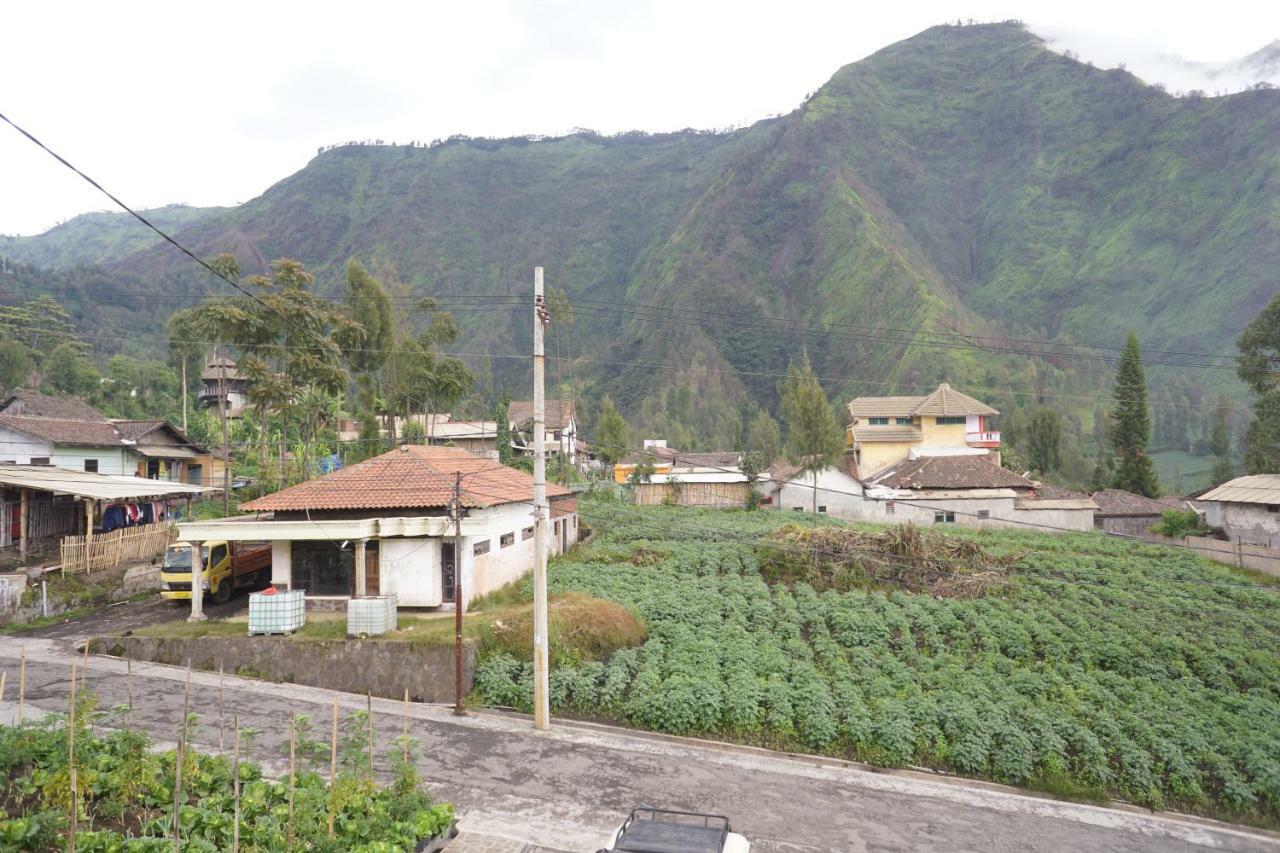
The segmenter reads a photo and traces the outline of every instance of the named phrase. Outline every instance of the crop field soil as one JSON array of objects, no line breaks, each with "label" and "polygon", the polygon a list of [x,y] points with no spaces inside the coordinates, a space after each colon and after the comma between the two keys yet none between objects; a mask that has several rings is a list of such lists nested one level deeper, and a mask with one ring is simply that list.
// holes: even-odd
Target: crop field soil
[{"label": "crop field soil", "polygon": [[[561,660],[550,675],[554,712],[676,734],[702,735],[895,767],[924,766],[1082,799],[1122,799],[1153,808],[1177,809],[1275,828],[1280,819],[1280,589],[1190,553],[1085,533],[1062,535],[947,530],[981,547],[950,549],[957,576],[965,571],[965,555],[1009,564],[1002,581],[977,595],[948,597],[910,592],[889,572],[816,592],[797,572],[777,572],[779,553],[811,568],[829,557],[789,544],[796,536],[773,537],[781,526],[811,521],[794,512],[695,510],[585,500],[582,511],[597,538],[551,563],[551,593],[578,592],[621,603],[642,619],[648,638],[603,660]],[[488,648],[476,674],[476,693],[484,703],[530,709],[532,700],[532,666],[508,650]]]}]

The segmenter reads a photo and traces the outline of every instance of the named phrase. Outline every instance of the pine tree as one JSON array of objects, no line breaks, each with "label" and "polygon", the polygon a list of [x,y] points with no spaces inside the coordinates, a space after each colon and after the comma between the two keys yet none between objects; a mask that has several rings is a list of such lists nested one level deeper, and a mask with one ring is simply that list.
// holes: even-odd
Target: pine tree
[{"label": "pine tree", "polygon": [[1159,497],[1160,490],[1154,464],[1146,452],[1151,430],[1146,397],[1147,390],[1138,341],[1134,332],[1129,332],[1125,348],[1118,365],[1113,393],[1115,404],[1110,416],[1111,426],[1109,433],[1118,462],[1114,483],[1115,487],[1149,497]]},{"label": "pine tree", "polygon": [[509,399],[505,389],[499,394],[499,399],[494,411],[494,419],[496,423],[496,439],[499,462],[504,465],[510,465],[514,459],[513,438],[509,415]]},{"label": "pine tree", "polygon": [[1244,459],[1246,471],[1250,474],[1280,473],[1280,294],[1277,294],[1247,327],[1236,343],[1241,353],[1238,359],[1238,375],[1257,395],[1253,408],[1253,416],[1246,433]]},{"label": "pine tree", "polygon": [[1038,407],[1031,416],[1027,430],[1027,440],[1029,461],[1032,469],[1042,475],[1061,468],[1060,450],[1061,432],[1060,420],[1056,411],[1047,407]]},{"label": "pine tree", "polygon": [[787,427],[786,457],[803,472],[813,476],[813,512],[817,513],[817,473],[835,464],[845,449],[845,435],[838,423],[831,405],[813,371],[809,358],[806,353],[800,365],[791,364],[781,388],[782,411]]},{"label": "pine tree", "polygon": [[627,424],[618,411],[610,397],[605,396],[601,403],[599,415],[597,420],[594,445],[597,456],[608,468],[612,468],[627,452],[628,434]]}]

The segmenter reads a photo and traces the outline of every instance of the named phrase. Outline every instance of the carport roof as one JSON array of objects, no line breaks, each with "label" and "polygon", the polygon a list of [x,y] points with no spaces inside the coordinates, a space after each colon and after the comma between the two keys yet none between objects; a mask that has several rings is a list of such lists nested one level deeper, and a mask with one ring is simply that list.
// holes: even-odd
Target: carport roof
[{"label": "carport roof", "polygon": [[177,494],[197,494],[208,490],[204,487],[167,481],[127,476],[114,476],[54,467],[0,463],[0,485],[16,488],[24,488],[91,499],[114,500],[143,498]]}]

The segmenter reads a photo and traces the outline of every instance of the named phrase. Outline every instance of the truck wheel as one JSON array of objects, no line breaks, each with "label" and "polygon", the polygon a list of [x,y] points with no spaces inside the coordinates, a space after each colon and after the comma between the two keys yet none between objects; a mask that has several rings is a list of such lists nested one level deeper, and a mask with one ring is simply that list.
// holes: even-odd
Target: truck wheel
[{"label": "truck wheel", "polygon": [[232,583],[230,578],[224,578],[217,586],[212,596],[214,601],[219,604],[224,604],[230,599],[232,591]]}]

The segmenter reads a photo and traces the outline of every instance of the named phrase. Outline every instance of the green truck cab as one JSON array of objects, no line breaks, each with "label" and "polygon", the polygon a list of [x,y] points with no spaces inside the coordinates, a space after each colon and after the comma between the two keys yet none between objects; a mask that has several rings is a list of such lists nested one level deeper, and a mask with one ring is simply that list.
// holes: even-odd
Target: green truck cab
[{"label": "green truck cab", "polygon": [[[217,603],[228,601],[236,588],[263,585],[269,582],[271,569],[271,549],[268,543],[229,542],[220,540],[202,542],[202,588],[205,595]],[[190,542],[174,542],[166,550],[161,568],[161,597],[171,600],[190,600],[192,585],[192,556]]]}]

